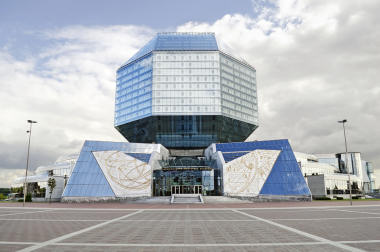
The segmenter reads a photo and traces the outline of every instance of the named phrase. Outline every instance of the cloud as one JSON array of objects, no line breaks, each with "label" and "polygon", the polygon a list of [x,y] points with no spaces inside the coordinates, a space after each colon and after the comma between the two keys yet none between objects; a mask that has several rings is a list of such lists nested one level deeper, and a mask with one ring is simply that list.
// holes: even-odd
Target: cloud
[{"label": "cloud", "polygon": [[[115,70],[137,51],[141,45],[147,42],[154,33],[150,28],[130,26],[88,27],[76,26],[61,29],[44,31],[37,34],[41,39],[48,41],[48,46],[40,50],[33,56],[21,60],[15,58],[9,49],[0,49],[0,106],[2,110],[2,119],[0,121],[0,171],[9,173],[13,170],[25,169],[26,160],[28,119],[35,119],[38,123],[33,125],[31,147],[31,162],[30,169],[34,171],[38,166],[54,162],[60,155],[79,151],[85,139],[97,139],[102,140],[125,141],[113,127],[114,94],[115,90]],[[8,184],[14,176],[10,176],[7,180]]]},{"label": "cloud", "polygon": [[4,188],[9,187],[13,184],[10,184],[18,177],[26,175],[25,174],[25,170],[6,169],[1,169],[0,176],[0,188]]},{"label": "cloud", "polygon": [[[265,1],[253,6],[252,11],[256,13],[255,18],[238,14],[225,15],[213,23],[189,22],[178,27],[176,31],[212,31],[216,33],[219,46],[228,53],[244,59],[257,69],[260,127],[249,139],[264,139],[289,138],[294,150],[311,153],[327,153],[344,151],[343,131],[337,121],[347,117],[349,150],[362,152],[363,159],[374,162],[374,168],[380,168],[380,132],[377,128],[380,115],[380,78],[378,74],[380,43],[380,18],[378,14],[380,6],[376,0],[359,1],[295,1]],[[71,26],[53,30],[43,31],[31,36],[39,36],[46,46],[39,49],[37,54],[21,59],[15,57],[9,47],[0,49],[0,104],[3,118],[0,122],[0,170],[25,168],[27,136],[27,119],[33,119],[39,122],[33,127],[31,162],[32,169],[55,160],[61,154],[79,151],[84,139],[124,141],[113,127],[113,118],[115,83],[115,70],[154,35],[155,31],[148,27],[128,26]]]},{"label": "cloud", "polygon": [[336,122],[347,117],[349,151],[361,151],[363,159],[374,162],[374,167],[380,169],[380,132],[378,128],[380,109],[379,91],[380,77],[378,73],[380,45],[380,18],[377,14],[380,6],[376,1],[363,1],[359,3],[352,1],[297,1],[262,1],[253,7],[258,14],[257,18],[240,15],[226,15],[213,23],[204,23],[190,22],[178,27],[177,31],[211,31],[216,32],[219,44],[223,50],[243,58],[257,69],[260,127],[249,139],[263,139],[290,138],[294,150],[312,153],[331,153],[344,151],[344,143],[342,126]]}]

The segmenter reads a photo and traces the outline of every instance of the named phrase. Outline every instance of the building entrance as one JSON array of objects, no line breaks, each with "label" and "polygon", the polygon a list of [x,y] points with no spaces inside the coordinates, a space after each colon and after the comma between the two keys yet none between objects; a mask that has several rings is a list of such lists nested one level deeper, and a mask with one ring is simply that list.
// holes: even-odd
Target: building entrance
[{"label": "building entrance", "polygon": [[154,196],[170,196],[173,194],[193,194],[212,195],[216,195],[216,191],[214,185],[214,170],[183,169],[182,170],[176,169],[178,170],[155,170],[153,173],[152,190]]},{"label": "building entrance", "polygon": [[171,194],[202,194],[202,185],[173,185],[171,189]]}]

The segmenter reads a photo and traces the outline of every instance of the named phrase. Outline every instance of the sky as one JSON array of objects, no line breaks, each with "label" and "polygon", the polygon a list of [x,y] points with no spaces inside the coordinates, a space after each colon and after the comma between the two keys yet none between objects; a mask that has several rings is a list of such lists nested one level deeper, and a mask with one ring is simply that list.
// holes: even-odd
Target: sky
[{"label": "sky", "polygon": [[229,1],[214,0],[204,1],[145,0],[135,1],[109,0],[72,0],[60,1],[56,0],[12,1],[0,2],[0,110],[2,118],[0,122],[0,187],[9,187],[15,178],[25,173],[28,135],[28,118],[37,121],[32,130],[30,165],[32,172],[39,166],[53,163],[60,155],[79,152],[84,140],[126,141],[113,127],[113,119],[116,70],[158,32],[169,31],[194,32],[215,32],[219,45],[224,51],[243,59],[256,68],[257,74],[259,117],[259,128],[250,136],[250,140],[288,138],[294,151],[309,153],[333,153],[344,152],[343,126],[336,121],[347,119],[348,151],[361,152],[362,158],[373,163],[380,181],[380,73],[380,2],[376,0],[344,0],[328,1],[285,0]]}]

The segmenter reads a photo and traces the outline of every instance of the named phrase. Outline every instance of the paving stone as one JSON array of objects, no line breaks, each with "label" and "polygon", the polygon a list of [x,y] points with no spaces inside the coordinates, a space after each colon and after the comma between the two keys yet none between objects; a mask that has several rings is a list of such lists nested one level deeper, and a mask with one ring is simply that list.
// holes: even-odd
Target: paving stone
[{"label": "paving stone", "polygon": [[380,243],[351,243],[347,245],[354,247],[367,251],[372,251],[376,252],[380,251]]},{"label": "paving stone", "polygon": [[69,233],[80,230],[82,229],[97,224],[93,222],[66,222],[60,221],[52,222],[30,221],[1,220],[0,223],[0,241],[23,242],[40,242],[45,241]]},{"label": "paving stone", "polygon": [[350,241],[373,240],[380,240],[380,219],[359,219],[357,220],[354,219],[350,220],[321,220],[317,222],[309,221],[274,221],[285,225],[315,235],[331,240],[336,241]]},{"label": "paving stone", "polygon": [[[228,209],[206,209],[210,204],[194,210],[194,206],[184,206],[180,208],[152,210],[147,209],[142,212],[123,219],[77,235],[60,242],[63,243],[88,243],[90,246],[57,245],[51,244],[37,251],[185,251],[304,251],[341,251],[336,247],[325,244],[321,244],[270,246],[241,246],[237,244],[269,243],[312,242],[316,241],[275,226]],[[97,204],[87,205],[95,207],[91,209],[80,208],[84,205],[72,204],[77,208],[65,209],[53,209],[42,213],[43,209],[19,208],[12,209],[0,208],[0,215],[6,213],[20,213],[15,215],[0,216],[0,242],[41,242],[49,240],[134,212],[135,210],[123,209],[126,205],[113,203],[107,206],[115,209],[101,209]],[[380,240],[380,218],[375,218],[380,211],[380,205],[371,207],[345,207],[332,210],[312,208],[294,209],[247,209],[239,210],[266,219],[287,219],[273,221],[315,235],[336,241],[351,241]],[[370,251],[379,251],[380,243],[351,243],[346,245]],[[15,251],[31,245],[5,244],[0,244],[0,251]],[[290,220],[298,219],[338,218],[353,218],[348,220],[343,219],[323,220]],[[161,206],[140,204],[143,208],[161,208]],[[178,246],[155,246],[155,244],[178,244]],[[153,244],[153,246],[138,246],[133,248],[133,244]],[[196,244],[215,244],[215,246],[196,246]],[[369,213],[355,213],[338,210],[356,211]],[[121,246],[103,246],[109,244],[120,244]],[[70,204],[55,205],[67,208]],[[218,244],[229,244],[233,246],[218,246]],[[183,244],[195,244],[195,246],[184,246]],[[358,218],[367,216],[372,219]],[[124,243],[132,246],[122,246]]]},{"label": "paving stone", "polygon": [[126,220],[250,220],[252,219],[239,213],[234,212],[229,210],[225,211],[196,211],[192,210],[186,211],[187,210],[163,211],[150,211],[148,210],[141,213],[126,218]]},{"label": "paving stone", "polygon": [[89,243],[106,243],[111,240],[113,243],[150,244],[184,244],[235,243],[295,242],[308,241],[313,241],[305,237],[276,227],[262,222],[249,222],[245,221],[237,222],[222,222],[218,221],[206,222],[199,221],[193,222],[180,221],[170,222],[163,220],[154,222],[144,221],[135,221],[114,223],[105,226],[62,241],[64,243],[68,242]]},{"label": "paving stone", "polygon": [[127,252],[131,251],[136,252],[199,252],[264,252],[272,251],[277,252],[305,252],[310,251],[321,252],[332,251],[330,252],[339,251],[346,251],[329,245],[322,244],[317,246],[304,245],[290,246],[259,246],[231,247],[233,246],[223,247],[220,246],[216,247],[180,247],[182,246],[174,247],[113,247],[73,246],[48,246],[36,251],[41,252],[55,251],[70,252],[74,251],[95,252],[105,251],[114,252]]},{"label": "paving stone", "polygon": [[[310,211],[302,209],[295,209],[293,210],[242,210],[242,211],[256,216],[261,218],[270,219],[279,219],[277,218],[286,219],[307,219],[328,218],[356,218],[366,216],[365,214],[357,213],[346,212],[335,210],[320,209],[316,211]],[[372,217],[374,216],[369,216]]]},{"label": "paving stone", "polygon": [[10,252],[19,250],[27,247],[31,245],[27,245],[5,244],[0,244],[0,252]]}]

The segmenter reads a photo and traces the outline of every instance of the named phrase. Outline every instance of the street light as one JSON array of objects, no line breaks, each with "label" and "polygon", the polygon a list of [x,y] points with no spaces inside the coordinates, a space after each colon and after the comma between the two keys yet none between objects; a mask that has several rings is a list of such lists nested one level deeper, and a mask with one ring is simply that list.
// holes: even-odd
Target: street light
[{"label": "street light", "polygon": [[27,155],[26,170],[25,174],[24,189],[23,208],[25,204],[25,202],[27,191],[27,178],[29,162],[30,145],[32,129],[32,124],[38,122],[31,120],[27,120],[27,124],[28,122],[30,125],[30,127],[28,131],[25,132],[29,133],[28,148]]},{"label": "street light", "polygon": [[348,169],[348,157],[347,144],[345,128],[345,124],[347,121],[348,120],[344,119],[340,121],[338,121],[338,123],[342,123],[344,132],[345,146],[345,162],[348,175],[349,183],[350,202],[350,205],[352,205],[352,193],[351,188],[350,171]]}]

